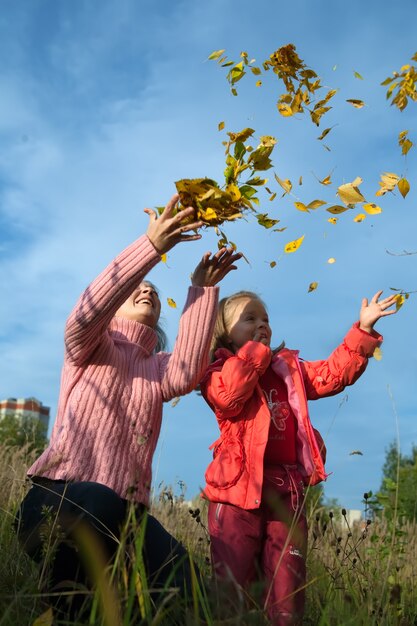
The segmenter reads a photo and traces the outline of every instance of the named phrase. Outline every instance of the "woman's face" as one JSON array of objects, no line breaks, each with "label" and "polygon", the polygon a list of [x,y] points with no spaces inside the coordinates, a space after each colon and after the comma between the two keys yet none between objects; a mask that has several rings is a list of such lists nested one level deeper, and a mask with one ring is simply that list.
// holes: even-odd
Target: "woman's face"
[{"label": "woman's face", "polygon": [[136,321],[151,327],[155,328],[159,320],[161,305],[159,297],[155,289],[151,283],[143,282],[129,297],[117,311],[115,315],[126,319]]},{"label": "woman's face", "polygon": [[243,297],[240,299],[231,303],[230,310],[227,312],[225,321],[232,350],[235,352],[248,341],[258,341],[269,347],[272,333],[269,323],[268,315],[263,304],[259,300],[248,297]]}]

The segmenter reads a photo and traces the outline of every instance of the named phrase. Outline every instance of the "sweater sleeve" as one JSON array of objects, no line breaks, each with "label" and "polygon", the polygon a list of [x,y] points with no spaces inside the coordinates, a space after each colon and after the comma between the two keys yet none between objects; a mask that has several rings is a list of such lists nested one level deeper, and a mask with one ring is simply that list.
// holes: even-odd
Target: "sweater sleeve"
[{"label": "sweater sleeve", "polygon": [[212,337],[217,310],[219,287],[189,287],[187,300],[180,320],[179,329],[172,354],[162,353],[158,354],[162,395],[165,402],[175,397],[184,395],[192,391],[199,383],[208,365],[210,345]]},{"label": "sweater sleeve", "polygon": [[74,365],[83,365],[101,341],[112,318],[118,309],[141,282],[153,266],[160,260],[160,256],[146,235],[143,235],[117,256],[108,266],[87,288],[81,296],[66,322],[65,337],[66,359]]},{"label": "sweater sleeve", "polygon": [[252,395],[260,377],[265,372],[271,361],[271,349],[260,342],[249,341],[238,350],[236,354],[225,361],[221,370],[212,372],[204,381],[202,385],[203,395],[214,410],[218,419],[227,419],[239,415],[247,401]]},{"label": "sweater sleeve", "polygon": [[317,399],[322,397],[334,395],[342,391],[345,387],[353,384],[361,375],[367,367],[369,357],[371,357],[374,351],[382,342],[383,337],[375,331],[368,333],[360,329],[358,321],[348,332],[343,341],[326,360],[300,362],[308,399]]}]

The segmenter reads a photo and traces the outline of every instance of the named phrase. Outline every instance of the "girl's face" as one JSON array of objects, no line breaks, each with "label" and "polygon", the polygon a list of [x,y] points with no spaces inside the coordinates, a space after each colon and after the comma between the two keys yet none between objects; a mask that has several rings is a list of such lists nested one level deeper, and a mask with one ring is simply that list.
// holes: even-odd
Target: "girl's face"
[{"label": "girl's face", "polygon": [[161,305],[159,297],[155,289],[151,283],[143,282],[129,297],[117,311],[115,315],[126,319],[136,321],[151,327],[155,328],[159,320]]},{"label": "girl's face", "polygon": [[230,308],[225,313],[225,322],[232,351],[235,352],[248,341],[258,341],[269,347],[272,333],[269,323],[269,318],[264,306],[259,300],[248,297],[243,297],[230,304]]}]

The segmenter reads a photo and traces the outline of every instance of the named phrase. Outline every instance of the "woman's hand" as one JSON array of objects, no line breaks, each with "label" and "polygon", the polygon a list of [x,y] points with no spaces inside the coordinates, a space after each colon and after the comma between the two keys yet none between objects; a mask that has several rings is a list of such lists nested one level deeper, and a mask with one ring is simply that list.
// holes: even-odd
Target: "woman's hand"
[{"label": "woman's hand", "polygon": [[211,252],[205,253],[193,273],[191,278],[193,286],[214,286],[219,282],[231,271],[238,268],[233,263],[242,257],[242,253],[236,253],[233,248],[229,248],[223,247],[211,257]]},{"label": "woman's hand", "polygon": [[397,313],[397,309],[390,309],[390,307],[396,304],[396,295],[389,296],[380,301],[378,301],[382,293],[382,289],[374,295],[370,302],[365,298],[362,300],[362,304],[360,312],[359,324],[359,328],[369,333],[372,332],[374,324],[382,317],[383,317]]},{"label": "woman's hand", "polygon": [[201,234],[196,233],[189,235],[185,233],[198,229],[203,225],[203,221],[194,221],[190,223],[184,224],[184,219],[194,215],[195,209],[192,207],[188,207],[180,211],[174,215],[174,211],[180,196],[176,193],[167,204],[162,214],[158,217],[154,210],[147,208],[143,210],[149,215],[150,220],[146,234],[153,245],[159,254],[164,254],[178,243],[185,241],[193,241],[201,238]]}]

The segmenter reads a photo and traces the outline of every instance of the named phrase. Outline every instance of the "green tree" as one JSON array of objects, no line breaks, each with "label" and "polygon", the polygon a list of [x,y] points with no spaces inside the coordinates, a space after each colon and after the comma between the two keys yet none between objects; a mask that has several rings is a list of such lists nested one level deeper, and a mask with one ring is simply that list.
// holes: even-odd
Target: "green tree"
[{"label": "green tree", "polygon": [[413,444],[410,455],[403,455],[398,449],[396,442],[392,442],[386,450],[386,456],[382,471],[383,476],[379,492],[376,495],[376,501],[380,508],[382,507],[387,517],[391,520],[395,515],[411,520],[417,520],[417,446]]},{"label": "green tree", "polygon": [[9,446],[13,446],[20,447],[27,446],[29,451],[34,451],[39,453],[45,449],[47,442],[46,427],[40,420],[32,418],[18,418],[13,414],[6,414],[0,421],[0,443]]}]

